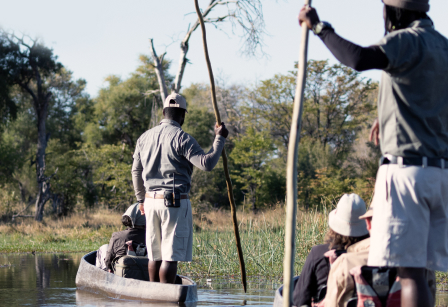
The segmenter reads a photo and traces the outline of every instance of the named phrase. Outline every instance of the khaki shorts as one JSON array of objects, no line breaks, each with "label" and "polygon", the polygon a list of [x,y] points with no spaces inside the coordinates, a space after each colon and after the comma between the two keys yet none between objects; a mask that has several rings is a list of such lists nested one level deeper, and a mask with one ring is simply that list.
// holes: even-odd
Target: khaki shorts
[{"label": "khaki shorts", "polygon": [[192,217],[191,204],[189,199],[181,199],[181,206],[177,208],[164,206],[164,199],[158,199],[146,198],[144,205],[146,220],[146,243],[149,261],[192,261],[192,250],[193,236]]},{"label": "khaki shorts", "polygon": [[371,242],[368,262],[368,266],[381,266],[427,268],[432,270],[447,271],[448,266],[448,170],[433,167],[382,165],[379,169],[376,181],[374,197],[372,201],[373,208],[373,216],[371,234]]}]

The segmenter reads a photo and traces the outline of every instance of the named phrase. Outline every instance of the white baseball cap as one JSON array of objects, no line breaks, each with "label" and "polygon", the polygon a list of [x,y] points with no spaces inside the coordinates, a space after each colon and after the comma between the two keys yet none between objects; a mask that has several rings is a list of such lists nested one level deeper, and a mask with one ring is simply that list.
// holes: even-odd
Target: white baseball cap
[{"label": "white baseball cap", "polygon": [[163,108],[174,107],[181,108],[187,110],[187,107],[185,98],[179,94],[175,93],[171,93],[173,94],[168,95],[165,100],[164,103]]},{"label": "white baseball cap", "polygon": [[366,213],[366,205],[364,201],[356,194],[344,194],[339,201],[336,209],[330,212],[329,219],[328,223],[330,228],[334,231],[344,236],[359,237],[368,234],[368,231],[365,224],[364,220],[358,218]]}]

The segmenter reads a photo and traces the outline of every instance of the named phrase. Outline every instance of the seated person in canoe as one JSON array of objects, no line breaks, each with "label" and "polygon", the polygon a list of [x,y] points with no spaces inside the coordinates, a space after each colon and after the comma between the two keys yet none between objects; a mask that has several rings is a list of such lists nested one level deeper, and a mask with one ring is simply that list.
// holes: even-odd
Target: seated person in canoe
[{"label": "seated person in canoe", "polygon": [[[380,301],[381,294],[378,289],[370,291],[358,292],[361,296],[354,294],[355,286],[360,280],[358,275],[362,275],[361,271],[361,267],[367,266],[370,246],[370,237],[348,247],[347,252],[342,255],[332,264],[327,284],[327,293],[325,299],[325,307],[331,307],[335,306],[342,307],[346,306],[347,302],[354,297],[359,297],[364,301],[368,300],[373,302]],[[388,287],[383,287],[379,290],[383,290],[387,306],[400,306],[400,295],[401,287],[396,287],[392,290],[393,282]],[[431,291],[432,296],[435,300],[436,287],[435,272],[427,269],[426,274],[427,281]],[[361,220],[365,220],[366,226],[370,234],[372,227],[373,206],[371,205],[367,213],[359,217]],[[362,280],[359,284],[365,284],[360,287],[366,290],[366,286],[370,289],[370,285]],[[376,279],[378,284],[379,275],[377,274]],[[373,269],[375,267],[366,267]],[[384,286],[384,280],[381,284]]]},{"label": "seated person in canoe", "polygon": [[118,232],[114,232],[111,237],[110,241],[108,245],[103,245],[97,252],[97,266],[112,273],[112,263],[115,258],[126,255],[128,251],[128,249],[133,250],[136,246],[145,244],[146,226],[146,220],[145,218],[138,209],[138,203],[137,203],[130,206],[122,216],[122,223],[128,229]]},{"label": "seated person in canoe", "polygon": [[293,302],[295,306],[312,305],[312,302],[316,302],[322,299],[325,294],[324,289],[327,284],[327,280],[330,269],[330,263],[334,262],[338,256],[345,252],[347,248],[356,243],[365,239],[369,236],[368,231],[364,222],[359,220],[360,216],[366,213],[366,206],[364,201],[356,194],[344,194],[339,201],[336,209],[330,212],[328,220],[329,228],[325,238],[326,244],[318,245],[313,247],[305,262],[299,279],[295,287],[293,294]]}]

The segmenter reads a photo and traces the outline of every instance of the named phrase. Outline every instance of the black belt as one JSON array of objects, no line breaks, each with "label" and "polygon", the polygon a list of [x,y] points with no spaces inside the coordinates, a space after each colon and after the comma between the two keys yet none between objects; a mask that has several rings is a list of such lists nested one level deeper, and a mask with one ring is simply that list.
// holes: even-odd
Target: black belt
[{"label": "black belt", "polygon": [[448,168],[448,160],[435,158],[419,157],[412,158],[392,156],[391,154],[387,156],[383,156],[380,160],[380,165],[389,164],[396,164],[408,166],[434,167],[441,168],[443,169]]}]

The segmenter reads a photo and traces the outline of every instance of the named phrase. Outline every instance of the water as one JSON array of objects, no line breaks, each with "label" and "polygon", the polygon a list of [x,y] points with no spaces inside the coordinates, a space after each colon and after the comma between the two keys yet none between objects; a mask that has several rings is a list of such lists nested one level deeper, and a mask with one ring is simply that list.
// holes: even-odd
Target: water
[{"label": "water", "polygon": [[[173,307],[179,305],[167,303],[151,303],[128,300],[115,299],[102,295],[76,289],[75,279],[80,260],[83,254],[77,253],[75,254],[0,254],[0,306],[104,306],[110,307],[151,306]],[[211,283],[206,280],[197,280],[198,286],[198,303],[185,305],[189,307],[204,306],[242,306],[246,305],[257,306],[272,306],[275,291],[280,285],[260,278],[249,279],[249,288],[248,293],[244,293],[239,281],[228,279],[212,279]],[[448,306],[448,291],[438,292],[436,306]]]},{"label": "water", "polygon": [[[110,307],[127,306],[179,306],[175,304],[151,303],[128,300],[115,299],[102,295],[76,289],[75,279],[80,260],[84,254],[80,253],[70,254],[0,254],[0,306],[106,306]],[[280,285],[259,278],[249,280],[248,293],[244,293],[239,282],[231,280],[214,279],[210,282],[203,280],[198,280],[198,302],[186,306],[242,306],[246,305],[257,306],[272,306],[275,291]]]}]

